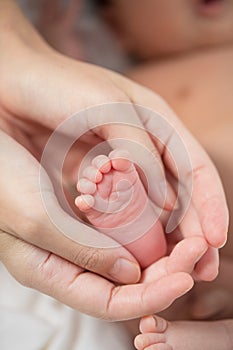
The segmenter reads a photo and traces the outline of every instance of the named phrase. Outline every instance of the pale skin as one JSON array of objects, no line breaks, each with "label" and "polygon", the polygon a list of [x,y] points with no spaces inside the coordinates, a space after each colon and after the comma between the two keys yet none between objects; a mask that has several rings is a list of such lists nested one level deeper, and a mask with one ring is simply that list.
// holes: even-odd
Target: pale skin
[{"label": "pale skin", "polygon": [[[1,154],[1,169],[0,190],[1,202],[0,259],[15,278],[25,285],[50,295],[76,309],[98,317],[114,320],[139,317],[150,312],[159,312],[192,287],[193,281],[190,274],[194,267],[200,279],[212,279],[217,274],[218,258],[210,253],[225,243],[228,223],[227,209],[223,190],[218,176],[209,158],[166,105],[157,95],[119,75],[97,67],[69,59],[50,48],[24,17],[13,1],[0,0],[0,66],[1,78],[0,82]],[[109,101],[133,102],[150,107],[164,113],[169,120],[175,124],[189,150],[194,170],[196,174],[194,188],[195,197],[194,204],[201,230],[199,238],[184,232],[185,240],[180,242],[169,257],[160,260],[152,265],[155,271],[146,270],[147,281],[142,279],[139,264],[130,252],[122,247],[110,250],[88,248],[73,242],[61,234],[49,219],[42,202],[38,184],[39,160],[46,141],[51,132],[70,115],[88,106]],[[90,134],[90,140],[106,140],[116,137],[132,138],[132,129],[103,127]],[[165,171],[169,163],[169,159],[162,160],[158,149],[145,132],[133,134],[135,140],[146,145],[158,158]],[[164,205],[167,209],[172,208],[173,199],[171,190]],[[218,225],[217,230],[213,208],[213,198],[215,198],[214,208],[218,211]],[[184,257],[183,251],[188,252],[189,261],[179,261],[178,256]],[[51,199],[55,207],[59,206],[52,190]],[[209,188],[209,197],[202,197],[203,189]],[[206,256],[210,261],[210,269],[206,272]],[[87,229],[84,224],[78,224],[79,230]],[[159,201],[155,186],[154,201]],[[138,115],[133,120],[143,124]],[[213,248],[206,253],[208,243]],[[91,294],[86,296],[86,285]],[[195,221],[191,216],[190,225]],[[132,284],[140,280],[140,284]],[[126,302],[130,297],[131,303]]]}]

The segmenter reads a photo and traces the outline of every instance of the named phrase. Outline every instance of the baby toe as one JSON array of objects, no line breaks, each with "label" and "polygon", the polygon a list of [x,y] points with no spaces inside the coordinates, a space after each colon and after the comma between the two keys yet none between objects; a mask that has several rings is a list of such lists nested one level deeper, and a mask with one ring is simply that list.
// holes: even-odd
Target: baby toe
[{"label": "baby toe", "polygon": [[85,194],[94,194],[96,191],[96,184],[87,179],[83,178],[79,180],[77,184],[77,189],[80,193]]},{"label": "baby toe", "polygon": [[147,349],[150,346],[157,344],[163,343],[165,342],[165,338],[164,334],[156,333],[147,333],[145,334],[139,334],[135,339],[135,347],[139,350]]},{"label": "baby toe", "polygon": [[132,161],[130,159],[131,157],[129,152],[124,150],[112,150],[114,151],[110,152],[109,157],[111,159],[112,167],[116,170],[120,171],[124,171],[128,170],[131,166],[132,165]]},{"label": "baby toe", "polygon": [[111,169],[111,162],[109,158],[107,156],[103,155],[100,155],[96,157],[92,160],[92,165],[102,173],[108,173]]},{"label": "baby toe", "polygon": [[75,200],[75,205],[83,212],[87,211],[93,207],[94,205],[94,200],[93,196],[89,195],[85,194],[87,195],[82,195],[77,197]]},{"label": "baby toe", "polygon": [[140,331],[143,333],[150,333],[152,332],[161,333],[165,332],[168,326],[168,322],[164,319],[160,317],[153,315],[155,316],[147,316],[142,318],[140,322]]},{"label": "baby toe", "polygon": [[83,173],[83,177],[91,181],[92,182],[97,183],[101,182],[103,176],[99,170],[96,167],[92,166],[88,166],[88,167],[84,169]]}]

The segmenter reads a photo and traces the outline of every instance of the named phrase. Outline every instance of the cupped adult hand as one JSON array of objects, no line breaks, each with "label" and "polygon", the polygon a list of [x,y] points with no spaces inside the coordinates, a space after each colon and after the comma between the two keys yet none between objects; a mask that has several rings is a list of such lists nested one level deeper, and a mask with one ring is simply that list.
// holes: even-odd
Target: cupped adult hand
[{"label": "cupped adult hand", "polygon": [[[75,259],[70,261],[52,252],[53,243],[48,250],[43,237],[45,232],[51,240],[57,239],[74,255],[77,247],[75,243],[68,240],[55,229],[46,215],[43,216],[43,222],[35,223],[29,219],[27,214],[31,206],[37,204],[36,211],[43,212],[43,208],[38,187],[38,178],[39,164],[27,150],[8,135],[1,131],[0,138],[1,153],[0,154],[1,166],[0,197],[2,205],[1,210],[1,227],[6,228],[0,230],[0,259],[14,277],[22,284],[52,296],[58,300],[78,310],[94,316],[112,320],[122,320],[134,318],[153,312],[159,312],[166,308],[176,299],[192,288],[193,281],[190,275],[196,263],[205,253],[208,247],[204,239],[199,237],[187,238],[176,245],[169,257],[165,257],[143,271],[140,283],[128,285],[117,285],[105,278],[93,272],[87,270],[75,264]],[[120,250],[109,249],[104,252],[96,250],[95,255],[102,254],[107,262],[122,254]],[[80,223],[80,230],[84,229],[85,225]],[[7,190],[10,182],[11,191]],[[17,213],[16,208],[22,208]],[[31,237],[27,238],[30,231]],[[86,249],[87,255],[90,250]],[[5,222],[9,223],[8,228]],[[53,205],[57,205],[56,200]],[[30,240],[35,244],[30,244]],[[47,249],[39,248],[43,246]],[[130,261],[130,256],[126,256]]]},{"label": "cupped adult hand", "polygon": [[[58,300],[78,310],[97,317],[114,320],[121,320],[135,318],[153,312],[159,312],[167,307],[176,299],[192,288],[193,281],[190,275],[196,263],[205,253],[207,249],[207,245],[204,239],[199,237],[189,238],[178,243],[171,254],[144,270],[140,283],[120,286],[97,274],[79,266],[87,264],[89,269],[98,270],[106,276],[105,263],[109,266],[120,256],[133,261],[133,257],[120,249],[94,250],[90,248],[82,248],[88,257],[85,262],[77,255],[81,248],[74,242],[70,241],[58,232],[44,212],[39,190],[38,179],[39,164],[36,160],[25,148],[4,132],[0,131],[0,157],[1,165],[0,200],[2,204],[0,213],[1,225],[4,229],[0,229],[0,259],[14,277],[22,284],[52,296]],[[58,254],[55,248],[57,239],[65,249]],[[139,276],[121,275],[121,271],[115,271],[123,279],[137,278]],[[84,230],[86,225],[79,223],[80,230]],[[57,206],[55,198],[52,203]],[[92,258],[92,263],[87,261]],[[117,277],[109,275],[109,278]],[[32,213],[36,217],[31,217]],[[96,266],[91,265],[96,262]]]},{"label": "cupped adult hand", "polygon": [[[112,250],[90,248],[71,241],[60,233],[49,219],[43,206],[38,185],[38,163],[32,155],[40,155],[43,150],[33,145],[33,136],[48,135],[70,115],[83,109],[98,104],[112,102],[131,102],[145,106],[163,114],[174,126],[182,137],[190,155],[194,177],[192,202],[187,219],[181,227],[181,232],[184,237],[195,236],[203,236],[211,247],[217,248],[225,244],[228,221],[226,203],[220,180],[214,167],[205,153],[162,100],[155,94],[115,73],[84,63],[75,61],[57,53],[48,46],[27,21],[13,2],[1,0],[0,23],[0,106],[1,128],[11,136],[1,135],[1,160],[2,168],[0,185],[1,189],[1,229],[8,234],[1,234],[1,247],[6,247],[1,258],[5,264],[18,279],[29,285],[27,269],[18,269],[20,263],[23,267],[32,261],[39,266],[45,256],[53,267],[57,258],[64,273],[67,265],[78,273],[83,268],[121,283],[134,283],[140,278],[140,270],[136,261],[123,247]],[[164,165],[164,171],[168,170],[176,175],[165,153],[161,154],[159,148],[142,129],[133,134],[131,128],[124,126],[117,128],[103,126],[94,130],[92,135],[103,140],[110,140],[117,137],[129,139],[142,143],[157,157],[159,166]],[[218,261],[216,251],[210,248],[196,268],[197,275],[203,279],[209,279],[217,273]],[[43,272],[37,278],[31,274],[31,286],[46,292],[51,286],[49,279],[43,280]],[[150,126],[150,119],[145,120],[135,113],[132,122],[150,128],[156,128],[155,124]],[[174,200],[173,192],[169,189],[164,208],[171,209]],[[33,259],[26,259],[20,247],[35,253]],[[50,294],[57,297],[60,284],[54,283]],[[155,188],[154,199],[161,204],[161,195]],[[189,176],[190,169],[184,169],[183,174]],[[93,274],[92,282],[100,277]],[[102,283],[111,283],[102,279]],[[155,176],[158,181],[159,172]],[[54,205],[58,205],[54,198]],[[208,271],[204,270],[208,264]],[[103,124],[108,121],[103,119]],[[94,125],[89,125],[90,130]],[[44,287],[38,287],[42,283]]]}]

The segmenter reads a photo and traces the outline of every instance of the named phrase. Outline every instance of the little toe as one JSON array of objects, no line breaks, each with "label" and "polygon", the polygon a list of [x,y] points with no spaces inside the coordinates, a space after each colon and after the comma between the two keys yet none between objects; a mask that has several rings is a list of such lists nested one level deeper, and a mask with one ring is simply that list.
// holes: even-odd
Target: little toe
[{"label": "little toe", "polygon": [[130,159],[130,154],[128,151],[122,150],[112,150],[114,151],[110,152],[109,157],[111,159],[112,167],[116,170],[120,171],[124,171],[128,170],[131,166],[132,165],[132,161]]},{"label": "little toe", "polygon": [[91,209],[94,205],[94,197],[90,195],[86,194],[84,195],[78,196],[75,200],[75,205],[83,212],[85,212]]},{"label": "little toe", "polygon": [[83,177],[91,181],[91,182],[98,183],[102,181],[103,176],[99,170],[96,167],[92,166],[88,166],[88,167],[84,169],[83,173]]},{"label": "little toe", "polygon": [[103,155],[100,155],[96,157],[92,160],[92,165],[102,173],[108,173],[111,169],[111,162],[109,158],[107,156]]},{"label": "little toe", "polygon": [[77,184],[77,189],[80,193],[85,194],[94,194],[96,191],[96,184],[87,179],[83,178],[79,180]]},{"label": "little toe", "polygon": [[140,331],[143,333],[152,333],[156,332],[157,333],[161,333],[165,332],[168,326],[168,322],[164,319],[160,317],[153,315],[155,316],[147,316],[142,318],[140,322]]},{"label": "little toe", "polygon": [[134,342],[135,346],[138,350],[147,349],[149,346],[162,343],[165,343],[165,339],[166,341],[164,334],[160,333],[146,333],[144,334],[140,334],[137,336],[136,337]]}]

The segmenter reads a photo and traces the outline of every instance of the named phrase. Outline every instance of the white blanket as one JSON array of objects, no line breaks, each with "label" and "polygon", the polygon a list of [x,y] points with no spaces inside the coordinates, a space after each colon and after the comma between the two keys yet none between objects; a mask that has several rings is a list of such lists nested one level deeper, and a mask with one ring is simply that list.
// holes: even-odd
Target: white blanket
[{"label": "white blanket", "polygon": [[108,350],[133,350],[132,341],[121,323],[112,323],[90,317],[82,314],[58,302],[52,298],[22,286],[11,277],[4,267],[0,263],[0,349],[3,350]]}]

